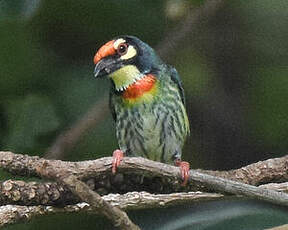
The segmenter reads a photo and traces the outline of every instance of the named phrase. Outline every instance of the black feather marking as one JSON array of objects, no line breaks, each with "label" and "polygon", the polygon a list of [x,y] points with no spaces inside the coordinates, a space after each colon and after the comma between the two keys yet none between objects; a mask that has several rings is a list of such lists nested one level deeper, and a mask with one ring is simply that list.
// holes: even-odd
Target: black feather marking
[{"label": "black feather marking", "polygon": [[165,162],[164,156],[166,151],[166,144],[164,141],[161,155],[161,162]]},{"label": "black feather marking", "polygon": [[171,121],[170,126],[173,132],[178,139],[179,139],[179,136],[176,131],[175,126],[174,116],[171,116]]},{"label": "black feather marking", "polygon": [[139,138],[139,137],[134,140],[137,140],[140,147],[142,151],[146,157],[147,158],[149,158],[148,154],[144,146],[143,140],[142,142]]}]

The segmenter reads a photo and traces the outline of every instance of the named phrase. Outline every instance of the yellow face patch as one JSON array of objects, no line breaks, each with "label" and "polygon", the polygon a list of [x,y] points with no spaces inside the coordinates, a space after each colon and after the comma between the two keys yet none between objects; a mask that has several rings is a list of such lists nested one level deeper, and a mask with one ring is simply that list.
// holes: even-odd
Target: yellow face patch
[{"label": "yellow face patch", "polygon": [[115,50],[117,50],[118,46],[122,43],[126,43],[126,40],[125,40],[121,38],[119,39],[117,39],[114,43],[113,45]]},{"label": "yellow face patch", "polygon": [[[132,58],[132,57],[136,56],[137,52],[135,48],[136,47],[131,46],[133,45],[128,45],[128,49],[126,54],[120,57],[121,60],[126,60]],[[119,45],[127,42],[125,41],[127,40],[125,40],[121,38],[119,39],[117,39],[114,43],[113,45],[115,50],[117,50]]]},{"label": "yellow face patch", "polygon": [[137,79],[137,78],[141,77],[141,74],[137,67],[133,65],[128,65],[123,67],[109,75],[109,76],[113,81],[115,85],[115,89],[118,91],[122,91],[126,89],[129,85],[134,83]]},{"label": "yellow face patch", "polygon": [[133,46],[129,45],[128,50],[126,54],[120,57],[121,60],[126,60],[131,58],[135,56],[136,56],[137,52],[135,48]]}]

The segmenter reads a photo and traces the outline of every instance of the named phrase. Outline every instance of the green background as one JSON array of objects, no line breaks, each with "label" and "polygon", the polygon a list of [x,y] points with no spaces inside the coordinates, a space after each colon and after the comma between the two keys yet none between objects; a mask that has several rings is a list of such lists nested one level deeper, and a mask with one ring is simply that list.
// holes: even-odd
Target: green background
[{"label": "green background", "polygon": [[[114,0],[84,0],[80,1],[62,0],[1,0],[0,5],[0,149],[43,156],[59,134],[70,127],[78,120],[97,102],[108,96],[110,82],[93,78],[93,57],[100,46],[115,36],[122,34],[135,35],[154,47],[160,44],[169,32],[178,27],[184,21],[189,9],[203,4],[204,1]],[[257,161],[285,155],[288,147],[288,73],[288,22],[287,18],[288,2],[284,0],[269,1],[265,0],[241,1],[231,0],[213,15],[200,21],[178,46],[162,59],[176,67],[182,79],[186,95],[187,109],[191,127],[191,134],[184,149],[184,159],[190,161],[193,168],[220,169],[236,168]],[[93,159],[110,155],[117,146],[112,119],[109,115],[87,132],[71,151],[67,152],[64,159],[69,160]],[[206,208],[213,209],[212,205]]]}]

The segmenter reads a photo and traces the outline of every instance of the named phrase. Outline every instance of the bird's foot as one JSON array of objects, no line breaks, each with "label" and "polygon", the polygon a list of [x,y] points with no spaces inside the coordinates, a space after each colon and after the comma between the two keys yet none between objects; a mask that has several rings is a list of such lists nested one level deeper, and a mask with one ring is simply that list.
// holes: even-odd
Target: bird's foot
[{"label": "bird's foot", "polygon": [[175,163],[176,166],[180,167],[181,176],[183,181],[181,185],[182,186],[186,186],[187,182],[188,182],[189,176],[190,164],[188,162],[179,160],[176,160]]},{"label": "bird's foot", "polygon": [[117,168],[120,164],[120,163],[124,156],[124,152],[118,149],[113,152],[112,168],[112,173],[115,174],[117,170]]}]

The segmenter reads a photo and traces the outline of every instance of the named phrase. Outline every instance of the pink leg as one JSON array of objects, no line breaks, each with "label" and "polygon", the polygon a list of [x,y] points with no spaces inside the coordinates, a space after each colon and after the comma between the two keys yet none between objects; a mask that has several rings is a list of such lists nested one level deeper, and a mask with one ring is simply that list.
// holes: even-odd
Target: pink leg
[{"label": "pink leg", "polygon": [[179,160],[176,160],[175,163],[175,165],[180,167],[181,175],[183,181],[181,185],[182,186],[186,186],[187,182],[188,182],[189,176],[190,164],[188,162]]},{"label": "pink leg", "polygon": [[124,156],[124,152],[118,149],[113,152],[112,168],[112,173],[115,174],[117,170],[117,168],[120,164],[120,163]]}]

